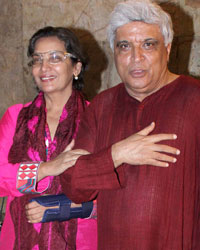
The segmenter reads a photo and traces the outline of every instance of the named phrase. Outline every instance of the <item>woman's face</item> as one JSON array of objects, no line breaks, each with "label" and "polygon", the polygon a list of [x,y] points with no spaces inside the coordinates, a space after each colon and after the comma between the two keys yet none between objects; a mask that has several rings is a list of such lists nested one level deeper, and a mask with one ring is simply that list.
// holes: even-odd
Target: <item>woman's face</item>
[{"label": "woman's face", "polygon": [[66,57],[63,61],[57,60],[59,61],[52,64],[50,60],[50,55],[52,51],[57,51],[61,52],[61,55],[66,52],[65,45],[64,47],[64,42],[60,40],[56,37],[46,37],[38,39],[35,45],[34,55],[36,55],[36,61],[37,57],[43,59],[39,61],[41,62],[32,66],[32,74],[36,83],[37,87],[42,91],[47,94],[54,93],[70,93],[72,90],[73,75],[76,76],[80,73],[82,65],[80,62],[73,65],[70,57]]}]

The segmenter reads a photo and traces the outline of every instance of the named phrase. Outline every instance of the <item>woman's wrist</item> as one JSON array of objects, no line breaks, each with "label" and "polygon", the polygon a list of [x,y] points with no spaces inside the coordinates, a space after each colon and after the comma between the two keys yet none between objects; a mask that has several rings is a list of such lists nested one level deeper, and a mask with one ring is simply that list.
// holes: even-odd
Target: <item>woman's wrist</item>
[{"label": "woman's wrist", "polygon": [[46,162],[41,162],[41,163],[38,169],[37,182],[38,182],[48,176],[47,172],[48,166],[47,167],[48,163]]},{"label": "woman's wrist", "polygon": [[[17,182],[16,187],[18,191],[25,194],[28,193],[39,193],[41,192],[37,190],[37,186],[39,170],[40,164],[42,164],[42,162],[25,162],[20,164],[17,175]],[[41,173],[41,171],[39,172]],[[39,175],[41,176],[41,174]],[[43,191],[45,191],[44,189]]]}]

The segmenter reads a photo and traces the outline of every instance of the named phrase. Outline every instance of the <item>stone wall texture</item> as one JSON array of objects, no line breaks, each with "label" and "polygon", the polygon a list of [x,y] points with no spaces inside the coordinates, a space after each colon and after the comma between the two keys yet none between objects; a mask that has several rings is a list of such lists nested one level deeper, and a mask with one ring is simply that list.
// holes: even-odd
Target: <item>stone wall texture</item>
[{"label": "stone wall texture", "polygon": [[[13,104],[30,101],[36,94],[34,83],[27,65],[28,61],[26,56],[28,40],[36,30],[48,25],[57,26],[69,26],[73,28],[81,41],[85,51],[90,59],[90,66],[85,76],[86,85],[85,90],[87,96],[91,99],[99,92],[112,86],[120,82],[114,65],[112,52],[106,39],[106,31],[109,15],[116,3],[121,2],[121,0],[0,0],[0,90],[0,118],[5,111],[7,107]],[[190,74],[200,79],[200,0],[170,0],[172,1],[161,0],[160,2],[163,8],[171,14],[174,26],[175,33],[169,66],[174,73],[183,74]]]},{"label": "stone wall texture", "polygon": [[[85,51],[90,59],[90,66],[86,74],[85,79],[86,84],[85,91],[91,100],[95,94],[116,84],[120,81],[114,65],[112,52],[106,39],[106,31],[109,15],[116,3],[121,2],[121,0],[24,0],[0,0],[0,74],[1,72],[0,85],[1,89],[0,96],[1,100],[0,105],[0,116],[3,114],[7,107],[15,103],[30,101],[36,95],[36,91],[29,67],[27,65],[28,60],[26,54],[28,40],[36,30],[48,25],[57,26],[68,26],[73,28],[81,41]],[[174,0],[168,1],[162,0],[160,2],[163,8],[171,14],[174,25],[175,34],[169,66],[172,71],[179,74],[189,74],[200,78],[200,0]]]}]

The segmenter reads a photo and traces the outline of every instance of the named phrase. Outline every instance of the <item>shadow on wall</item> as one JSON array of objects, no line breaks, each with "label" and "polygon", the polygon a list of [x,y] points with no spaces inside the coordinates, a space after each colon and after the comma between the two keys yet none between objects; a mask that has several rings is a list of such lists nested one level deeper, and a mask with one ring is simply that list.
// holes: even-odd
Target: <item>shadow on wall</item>
[{"label": "shadow on wall", "polygon": [[105,71],[108,65],[108,61],[105,53],[98,43],[97,42],[94,37],[88,30],[80,29],[72,27],[68,27],[77,35],[83,48],[84,53],[88,58],[89,64],[88,68],[85,73],[84,78],[85,85],[84,89],[84,93],[89,100],[91,100],[98,92],[101,86],[101,76],[103,72],[104,71]]},{"label": "shadow on wall", "polygon": [[172,46],[169,63],[169,69],[174,73],[179,74],[183,74],[188,75],[189,73],[189,62],[191,50],[192,43],[194,39],[194,34],[193,21],[191,17],[186,13],[184,11],[182,8],[174,3],[169,2],[167,3],[161,3],[160,5],[164,10],[170,14],[172,19],[174,32],[174,37],[173,41]]}]

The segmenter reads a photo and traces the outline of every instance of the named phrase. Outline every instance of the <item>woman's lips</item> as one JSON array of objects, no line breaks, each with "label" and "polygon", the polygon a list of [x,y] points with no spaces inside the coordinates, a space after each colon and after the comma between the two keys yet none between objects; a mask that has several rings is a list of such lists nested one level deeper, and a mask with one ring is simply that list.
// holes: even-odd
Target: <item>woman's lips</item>
[{"label": "woman's lips", "polygon": [[55,76],[41,76],[40,79],[42,82],[47,82],[52,81],[57,77]]}]

